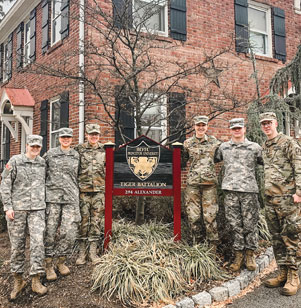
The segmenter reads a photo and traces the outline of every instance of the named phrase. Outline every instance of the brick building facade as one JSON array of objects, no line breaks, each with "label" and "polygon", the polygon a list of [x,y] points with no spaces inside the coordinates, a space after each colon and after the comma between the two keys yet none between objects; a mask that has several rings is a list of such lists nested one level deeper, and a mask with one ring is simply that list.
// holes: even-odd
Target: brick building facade
[{"label": "brick building facade", "polygon": [[[199,113],[208,114],[211,118],[209,133],[225,141],[228,137],[228,120],[233,117],[245,116],[246,104],[240,104],[235,108],[226,108],[224,112],[213,110],[204,92],[221,93],[221,89],[225,89],[241,102],[251,101],[255,93],[255,84],[252,78],[253,67],[250,58],[249,46],[246,42],[249,36],[255,44],[256,64],[260,81],[260,90],[262,94],[268,92],[270,80],[277,70],[293,58],[300,43],[301,31],[301,15],[300,0],[226,0],[221,2],[186,0],[160,0],[155,3],[156,9],[148,24],[149,30],[155,30],[155,40],[165,46],[169,44],[174,48],[164,48],[162,54],[154,54],[154,59],[166,64],[167,69],[172,72],[175,68],[172,64],[184,59],[188,63],[197,63],[203,61],[208,55],[223,49],[230,49],[210,62],[210,68],[219,73],[213,78],[204,78],[204,74],[194,74],[182,79],[180,84],[183,90],[168,90],[159,104],[149,112],[164,112],[169,115],[157,125],[149,130],[150,137],[161,139],[172,132],[180,118],[185,118],[188,124],[194,115]],[[119,132],[114,128],[104,106],[89,86],[75,79],[63,78],[64,74],[51,73],[52,68],[64,67],[64,72],[72,70],[72,76],[83,73],[78,69],[84,65],[91,70],[85,72],[86,76],[92,74],[91,63],[92,56],[81,52],[84,42],[87,50],[89,42],[94,42],[94,47],[103,43],[99,38],[91,16],[88,12],[89,1],[75,0],[17,0],[0,24],[0,84],[1,90],[0,113],[1,145],[0,150],[1,168],[10,156],[25,151],[25,136],[32,133],[42,135],[44,139],[43,151],[57,145],[56,131],[61,127],[68,126],[74,129],[75,134],[74,143],[82,142],[84,138],[84,124],[93,121],[100,123],[102,131],[101,142],[114,141],[118,144],[122,143]],[[124,0],[100,0],[96,1],[105,12],[113,18],[114,26],[120,29],[124,26],[117,18],[123,10]],[[121,131],[129,138],[135,138],[135,124],[129,115],[124,115],[122,108],[119,112],[121,124]],[[138,17],[133,16],[133,10],[140,12],[152,1],[146,0],[142,1],[132,0],[130,9],[131,27]],[[103,87],[110,84],[119,85],[118,79],[108,71],[104,70],[98,74]],[[176,112],[170,113],[171,108],[182,100],[191,102],[180,106]],[[215,103],[227,106],[228,102],[226,98],[219,101],[215,96]],[[112,102],[118,103],[118,99],[111,90]],[[144,83],[148,83],[148,77],[146,72],[143,78]],[[67,53],[72,61],[65,62]],[[220,72],[215,66],[223,67]],[[118,112],[111,108],[111,113]],[[45,67],[50,69],[45,73]],[[188,93],[194,93],[190,98]]]}]

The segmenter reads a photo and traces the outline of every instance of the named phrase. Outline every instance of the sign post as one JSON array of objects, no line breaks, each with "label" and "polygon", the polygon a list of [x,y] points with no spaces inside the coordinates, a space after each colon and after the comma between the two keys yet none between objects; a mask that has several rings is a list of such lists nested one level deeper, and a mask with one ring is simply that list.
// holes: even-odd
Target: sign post
[{"label": "sign post", "polygon": [[105,219],[104,242],[104,249],[107,249],[110,239],[112,235],[112,221],[113,187],[113,181],[114,159],[114,148],[115,144],[110,142],[109,142],[104,145],[105,146],[106,156],[106,164],[105,187]]},{"label": "sign post", "polygon": [[175,240],[181,240],[181,152],[182,144],[178,142],[172,144],[174,149],[173,152],[173,194],[174,200],[173,198],[174,206],[174,236]]},{"label": "sign post", "polygon": [[173,151],[149,138],[143,135],[138,138],[122,146],[118,149],[114,151],[114,143],[105,143],[106,157],[106,176],[105,199],[105,232],[104,249],[107,249],[112,233],[112,206],[113,196],[173,196],[174,200],[174,236],[175,240],[181,240],[181,151],[182,143],[173,143]]}]

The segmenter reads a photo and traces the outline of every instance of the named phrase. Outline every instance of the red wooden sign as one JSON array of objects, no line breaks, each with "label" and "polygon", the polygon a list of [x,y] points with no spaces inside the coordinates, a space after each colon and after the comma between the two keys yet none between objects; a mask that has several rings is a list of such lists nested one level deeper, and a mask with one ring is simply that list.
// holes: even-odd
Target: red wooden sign
[{"label": "red wooden sign", "polygon": [[145,136],[140,137],[114,151],[114,143],[105,143],[106,155],[105,219],[105,234],[104,249],[107,249],[112,233],[112,210],[113,196],[173,196],[174,204],[174,236],[175,240],[181,240],[181,151],[182,143],[173,143],[173,151]]}]

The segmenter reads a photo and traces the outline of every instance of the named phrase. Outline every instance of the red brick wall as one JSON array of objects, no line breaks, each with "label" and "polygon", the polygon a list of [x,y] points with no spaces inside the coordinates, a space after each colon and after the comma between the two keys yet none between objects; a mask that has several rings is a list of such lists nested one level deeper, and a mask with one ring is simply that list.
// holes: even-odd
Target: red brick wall
[{"label": "red brick wall", "polygon": [[[234,0],[216,1],[203,1],[187,0],[187,41],[183,43],[178,42],[179,46],[176,50],[167,50],[158,56],[162,62],[185,60],[194,63],[204,60],[204,53],[210,54],[228,46],[232,45],[231,52],[222,56],[220,60],[216,60],[216,64],[223,63],[228,63],[230,69],[222,74],[219,79],[221,87],[234,94],[242,101],[249,101],[254,97],[255,89],[254,80],[249,78],[252,73],[252,65],[248,57],[244,54],[236,54],[233,40],[235,32],[234,7]],[[14,33],[13,42],[13,57],[14,61],[12,78],[9,82],[2,85],[2,87],[28,88],[36,103],[34,110],[34,126],[33,133],[40,133],[40,104],[43,100],[52,98],[67,90],[69,91],[70,105],[69,115],[70,125],[75,131],[75,144],[78,139],[78,85],[72,85],[66,80],[43,75],[29,73],[16,70],[16,33]],[[70,27],[69,36],[61,42],[52,47],[43,55],[41,49],[41,24],[42,20],[41,5],[38,5],[36,19],[36,63],[54,65],[64,59],[64,54],[78,49],[78,22],[70,17]],[[269,0],[262,3],[284,9],[286,16],[286,38],[287,62],[294,58],[301,36],[301,16],[295,13],[293,7],[293,1],[277,0]],[[205,82],[203,78],[193,76],[182,84],[193,88],[196,92],[195,96],[196,102],[187,107],[187,119],[190,120],[193,115],[200,113],[209,113],[209,105],[204,102],[198,104],[198,97],[202,98],[208,89],[218,92],[219,88],[213,83],[204,89],[201,85]],[[282,62],[275,59],[263,57],[257,57],[257,67],[260,78],[260,89],[262,94],[267,93],[270,80],[277,70],[283,66]],[[245,116],[246,108],[240,108],[222,115],[210,122],[209,133],[223,140],[229,139],[228,128],[228,120],[234,117]],[[102,129],[102,142],[114,141],[114,133],[106,121],[100,122]],[[92,118],[95,113],[100,114],[103,119],[107,119],[102,106],[90,105],[86,110],[86,118]],[[12,140],[11,149],[11,155],[19,153],[21,146]],[[105,6],[108,12],[111,8],[111,1],[98,1]],[[86,103],[93,101],[93,97],[87,92],[86,97]],[[78,64],[78,57],[74,56],[71,66]],[[163,43],[174,41],[170,38],[161,38]],[[70,12],[77,12],[77,7],[73,4]],[[106,73],[105,77],[106,82],[110,79]],[[174,69],[171,64],[169,70]]]}]

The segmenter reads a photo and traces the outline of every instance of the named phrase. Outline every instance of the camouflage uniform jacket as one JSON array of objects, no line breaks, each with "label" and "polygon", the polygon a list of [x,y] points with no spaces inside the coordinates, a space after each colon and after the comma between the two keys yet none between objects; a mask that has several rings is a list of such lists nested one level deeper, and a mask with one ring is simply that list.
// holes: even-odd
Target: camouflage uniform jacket
[{"label": "camouflage uniform jacket", "polygon": [[219,148],[216,152],[215,162],[224,161],[224,169],[225,167],[224,176],[222,182],[222,189],[227,190],[241,192],[245,192],[258,193],[258,187],[256,179],[255,170],[256,164],[263,164],[262,157],[262,149],[260,145],[245,138],[244,142],[240,143],[236,143],[231,140],[227,142],[222,143]]},{"label": "camouflage uniform jacket", "polygon": [[79,156],[78,152],[73,149],[71,149],[67,152],[62,151],[60,146],[49,150],[43,157],[46,162],[46,202],[59,203],[79,203],[78,171],[79,169]]},{"label": "camouflage uniform jacket", "polygon": [[264,170],[265,178],[265,195],[274,196],[291,195],[295,193],[299,196],[301,196],[301,146],[298,141],[290,137],[280,133],[275,138],[266,141],[263,147]]},{"label": "camouflage uniform jacket", "polygon": [[214,155],[216,150],[220,143],[215,137],[206,135],[201,140],[195,136],[185,140],[182,154],[182,159],[185,164],[188,160],[190,163],[190,168],[187,179],[187,184],[192,186],[203,185],[211,185],[216,184],[217,180],[216,172],[214,162]]},{"label": "camouflage uniform jacket", "polygon": [[103,144],[99,143],[97,147],[93,147],[87,142],[79,145],[75,149],[77,150],[80,156],[79,181],[79,187],[81,192],[104,192],[105,188],[105,152]]},{"label": "camouflage uniform jacket", "polygon": [[4,170],[2,174],[1,191],[2,199],[4,206],[4,211],[11,210],[38,210],[46,208],[45,197],[45,160],[38,155],[34,160],[29,160],[25,154],[20,154],[12,157],[9,161],[7,166]]}]

